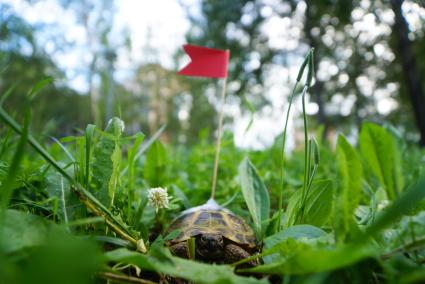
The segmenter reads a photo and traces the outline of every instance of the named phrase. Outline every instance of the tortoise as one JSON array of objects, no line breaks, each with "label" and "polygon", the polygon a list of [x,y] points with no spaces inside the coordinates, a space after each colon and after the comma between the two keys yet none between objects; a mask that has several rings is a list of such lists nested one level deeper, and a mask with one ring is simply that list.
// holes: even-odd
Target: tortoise
[{"label": "tortoise", "polygon": [[[229,210],[220,206],[211,198],[206,204],[188,209],[182,212],[169,226],[165,233],[168,234],[178,229],[180,232],[176,237],[166,242],[166,244],[174,255],[184,258],[189,258],[189,251],[187,242],[191,237],[195,238],[195,259],[205,262],[214,263],[233,263],[250,256],[257,250],[257,244],[255,235],[252,229],[242,218],[237,216]],[[249,261],[246,266],[255,266],[257,261]]]}]

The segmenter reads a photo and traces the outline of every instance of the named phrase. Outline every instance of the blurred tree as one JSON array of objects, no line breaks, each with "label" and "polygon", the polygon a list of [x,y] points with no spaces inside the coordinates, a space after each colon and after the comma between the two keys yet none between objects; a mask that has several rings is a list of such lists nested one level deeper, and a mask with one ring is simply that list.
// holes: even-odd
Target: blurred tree
[{"label": "blurred tree", "polygon": [[[117,55],[116,53],[118,48],[123,47],[129,48],[131,44],[127,29],[122,30],[120,38],[112,38],[111,33],[114,26],[116,7],[114,0],[106,0],[102,1],[94,0],[73,1],[67,0],[58,0],[64,8],[72,10],[76,17],[77,21],[85,30],[85,47],[89,59],[86,68],[82,71],[87,74],[87,81],[89,88],[88,92],[90,96],[92,118],[98,126],[106,123],[111,117],[119,114],[114,112],[116,100],[116,93],[114,76],[115,62]],[[100,79],[100,84],[95,83],[96,79]]]},{"label": "blurred tree", "polygon": [[[311,90],[311,100],[317,104],[317,122],[325,125],[325,133],[328,128],[347,128],[353,130],[353,125],[359,126],[363,120],[381,121],[387,119],[406,132],[416,132],[418,128],[423,134],[425,118],[423,102],[423,83],[418,76],[425,67],[424,60],[413,60],[425,57],[424,23],[413,34],[401,13],[403,0],[392,0],[392,4],[386,1],[350,0],[325,1],[321,0],[301,1],[297,0],[273,1],[256,0],[246,1],[215,1],[203,0],[201,4],[201,17],[191,16],[193,25],[187,37],[191,43],[224,48],[228,48],[232,51],[230,70],[231,80],[240,88],[235,88],[235,94],[254,94],[255,86],[262,83],[269,74],[270,66],[283,64],[282,58],[298,57],[304,46],[315,47],[316,51],[315,64],[316,80]],[[298,40],[298,48],[292,49],[284,45],[277,47],[271,43],[279,38],[288,38],[288,46],[294,37]],[[282,33],[277,34],[269,31],[270,23],[282,23]],[[420,1],[405,1],[414,6],[413,12],[424,8]],[[409,110],[413,106],[417,128],[412,123],[414,117]],[[247,68],[257,60],[252,59],[259,59],[254,69]],[[399,72],[408,77],[405,81]],[[394,23],[395,30],[391,33],[391,28]],[[298,32],[301,23],[302,33]],[[404,48],[401,53],[400,42]]]},{"label": "blurred tree", "polygon": [[[259,107],[268,104],[266,97],[261,95],[264,90],[263,84],[266,75],[264,71],[267,65],[273,58],[275,51],[269,47],[266,36],[260,31],[264,18],[259,11],[263,5],[257,1],[242,0],[230,1],[219,1],[207,0],[201,2],[201,15],[190,13],[191,9],[186,8],[192,24],[187,36],[187,41],[192,44],[230,50],[229,76],[228,81],[227,96],[249,96],[252,103]],[[196,139],[203,128],[215,129],[217,124],[216,113],[216,105],[219,99],[211,99],[206,95],[212,93],[212,97],[216,95],[214,91],[217,87],[215,80],[193,80],[188,82],[193,95],[189,118],[190,132],[188,136],[189,142]],[[212,131],[208,134],[212,135],[216,132]],[[225,117],[225,121],[229,119]]]},{"label": "blurred tree", "polygon": [[[192,22],[192,26],[186,37],[189,43],[216,48],[229,49],[231,53],[229,71],[229,85],[235,80],[234,88],[228,90],[232,93],[241,94],[246,91],[253,92],[252,87],[261,85],[264,79],[263,74],[263,69],[264,65],[270,62],[274,55],[275,51],[270,48],[267,41],[267,37],[261,32],[261,26],[265,19],[260,12],[262,6],[261,1],[244,0],[228,1],[222,1],[206,0],[201,2],[202,17],[200,18],[190,14],[188,15]],[[260,89],[256,92],[260,93]]]},{"label": "blurred tree", "polygon": [[[327,56],[332,56],[333,48],[328,46],[324,45],[321,39],[330,25],[336,30],[339,30],[350,21],[350,12],[351,14],[353,4],[351,0],[339,0],[335,1],[306,1],[304,28],[304,32],[308,46],[315,48],[314,65],[314,71],[316,75],[321,61],[320,58]],[[326,138],[329,126],[329,119],[325,110],[326,106],[325,105],[326,101],[329,101],[331,94],[324,92],[325,82],[322,78],[315,76],[315,82],[311,89],[312,100],[316,102],[318,106],[317,116],[317,123],[324,125],[323,134]],[[323,15],[332,15],[332,17],[325,19]],[[296,2],[292,2],[293,10],[296,6]],[[325,20],[326,25],[322,25]]]},{"label": "blurred tree", "polygon": [[49,76],[55,77],[56,81],[51,85],[45,87],[35,100],[32,109],[32,118],[31,122],[34,132],[41,134],[45,134],[54,129],[56,134],[68,134],[72,132],[72,127],[83,127],[89,120],[89,111],[87,98],[79,95],[74,91],[57,81],[64,75],[38,45],[36,38],[36,30],[15,13],[13,9],[7,4],[2,4],[0,7],[0,39],[0,68],[1,72],[0,81],[0,94],[5,93],[9,88],[14,87],[12,95],[5,102],[5,107],[12,110],[16,114],[18,119],[22,118],[19,112],[24,111],[22,103],[27,92],[39,81]]},{"label": "blurred tree", "polygon": [[[155,133],[162,125],[167,124],[166,132],[160,137],[165,142],[170,142],[172,137],[178,137],[182,129],[182,125],[179,119],[178,114],[181,107],[185,107],[183,102],[177,102],[178,98],[184,94],[185,90],[185,85],[182,81],[183,78],[179,76],[173,71],[168,70],[158,64],[153,63],[140,66],[137,70],[135,80],[132,84],[132,91],[138,100],[131,107],[131,111],[137,119],[138,123],[144,121],[148,123],[148,129],[151,134]],[[129,111],[128,107],[125,112]]]},{"label": "blurred tree", "polygon": [[404,0],[391,0],[391,6],[395,15],[394,26],[394,35],[397,39],[397,43],[395,48],[398,55],[400,63],[401,63],[406,85],[407,85],[407,90],[414,113],[416,124],[419,130],[421,136],[420,139],[420,144],[425,147],[425,97],[421,75],[417,66],[417,62],[414,50],[412,46],[412,42],[409,38],[409,31],[408,24],[403,15],[402,7]]}]

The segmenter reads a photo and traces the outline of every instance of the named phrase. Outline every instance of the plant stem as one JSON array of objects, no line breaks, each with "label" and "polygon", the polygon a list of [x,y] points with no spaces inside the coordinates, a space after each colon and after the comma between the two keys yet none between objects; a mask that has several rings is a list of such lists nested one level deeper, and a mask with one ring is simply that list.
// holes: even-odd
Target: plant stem
[{"label": "plant stem", "polygon": [[[304,176],[301,200],[299,211],[297,211],[295,221],[297,222],[302,220],[304,216],[305,201],[307,188],[309,181],[310,154],[310,150],[308,138],[308,130],[307,119],[305,109],[305,94],[308,88],[308,87],[307,83],[303,88],[302,95],[302,108],[303,112],[304,132],[304,152],[305,150],[304,157]],[[300,220],[297,219],[300,218]]]},{"label": "plant stem", "polygon": [[285,152],[286,136],[289,117],[290,112],[294,96],[295,96],[296,90],[301,79],[303,75],[305,68],[310,62],[310,58],[312,53],[314,49],[311,49],[304,59],[304,60],[299,70],[294,87],[293,87],[289,102],[288,109],[286,116],[284,130],[283,129],[282,148],[281,162],[280,183],[279,191],[278,210],[278,219],[276,223],[275,229],[275,233],[279,232],[281,227],[281,223],[283,204],[283,199],[284,177],[284,172]]},{"label": "plant stem", "polygon": [[287,112],[286,116],[285,123],[282,140],[282,151],[281,160],[280,185],[279,189],[278,210],[278,218],[275,231],[276,233],[280,231],[282,214],[283,200],[284,177],[285,150],[286,138],[286,136],[289,117],[289,116],[294,96],[299,83],[297,80],[292,90],[292,92],[290,98]]}]

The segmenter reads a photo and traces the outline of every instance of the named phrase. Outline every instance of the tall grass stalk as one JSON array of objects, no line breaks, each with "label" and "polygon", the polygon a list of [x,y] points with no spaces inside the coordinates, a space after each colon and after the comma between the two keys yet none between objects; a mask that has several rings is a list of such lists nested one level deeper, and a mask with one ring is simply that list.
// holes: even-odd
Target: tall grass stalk
[{"label": "tall grass stalk", "polygon": [[302,64],[298,73],[294,87],[293,87],[289,101],[288,108],[286,115],[283,133],[282,142],[282,150],[280,172],[280,185],[279,189],[278,208],[278,215],[275,230],[275,232],[279,232],[281,228],[282,211],[283,203],[283,197],[284,179],[285,153],[285,149],[287,130],[290,112],[291,110],[293,99],[295,95],[300,81],[304,73],[305,68],[308,64],[312,53],[313,53],[314,49],[312,47],[308,53],[305,58]]},{"label": "tall grass stalk", "polygon": [[[311,85],[313,77],[314,69],[313,63],[314,59],[314,48],[312,48],[309,55],[308,62],[308,70],[306,82],[303,89],[302,94],[302,107],[304,127],[304,152],[304,162],[305,160],[304,169],[304,176],[302,192],[301,197],[301,201],[299,209],[296,213],[296,222],[302,222],[304,215],[306,204],[307,197],[316,172],[319,160],[316,154],[316,148],[317,144],[314,144],[314,137],[311,141],[308,136],[308,124],[305,106],[305,96],[307,91]],[[311,166],[311,162],[313,153],[314,155],[314,167],[312,172]]]}]

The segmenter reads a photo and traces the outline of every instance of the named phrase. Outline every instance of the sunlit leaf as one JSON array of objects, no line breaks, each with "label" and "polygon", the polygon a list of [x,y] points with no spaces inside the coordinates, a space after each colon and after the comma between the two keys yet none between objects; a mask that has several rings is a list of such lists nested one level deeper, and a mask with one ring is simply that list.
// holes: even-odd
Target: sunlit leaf
[{"label": "sunlit leaf", "polygon": [[332,248],[316,248],[310,245],[302,245],[298,248],[294,248],[293,252],[288,252],[289,256],[287,257],[269,264],[258,266],[251,269],[243,270],[258,273],[262,273],[282,275],[282,274],[291,275],[301,275],[313,273],[316,273],[338,269],[352,265],[364,259],[371,257],[376,257],[377,253],[377,249],[371,245],[365,244],[351,244],[349,245],[342,245]]},{"label": "sunlit leaf", "polygon": [[402,186],[401,181],[396,180],[397,175],[395,174],[400,172],[400,164],[396,165],[396,156],[397,150],[395,142],[392,136],[384,128],[372,123],[364,123],[360,133],[360,151],[364,160],[366,161],[367,169],[371,171],[378,179],[385,190],[389,199],[393,200],[398,196],[401,190],[400,186]]},{"label": "sunlit leaf", "polygon": [[306,198],[305,206],[304,215],[303,219],[298,222],[300,223],[294,223],[296,222],[295,218],[299,210],[301,199],[301,190],[297,190],[290,198],[287,210],[287,221],[286,225],[291,226],[295,224],[308,224],[316,226],[322,226],[328,219],[332,209],[332,194],[333,196],[332,182],[329,180],[318,180],[314,181]]},{"label": "sunlit leaf", "polygon": [[164,182],[163,178],[165,177],[166,156],[166,152],[164,147],[161,142],[157,140],[150,147],[147,153],[145,162],[144,167],[144,177],[148,182],[151,187],[155,187],[162,186]]},{"label": "sunlit leaf", "polygon": [[[321,229],[317,227],[310,225],[294,225],[264,239],[264,250],[266,251],[285,241],[290,238],[295,239],[295,240],[304,238],[305,239],[314,239],[322,237],[327,235],[327,233]],[[269,255],[263,258],[265,263],[270,263],[274,260],[279,259],[274,255]]]},{"label": "sunlit leaf", "polygon": [[91,166],[92,170],[92,181],[94,185],[94,194],[105,206],[110,206],[118,182],[119,172],[119,168],[121,157],[121,149],[119,139],[121,137],[123,129],[123,122],[118,118],[113,118],[108,124],[105,130],[106,135],[102,133],[102,135],[99,141],[95,146],[93,153],[93,161]]},{"label": "sunlit leaf", "polygon": [[352,233],[355,229],[354,212],[360,201],[362,192],[362,187],[361,183],[362,175],[362,169],[360,161],[355,150],[347,141],[344,136],[340,135],[337,142],[337,151],[336,156],[338,172],[338,178],[337,187],[335,193],[334,223],[337,239],[343,241],[348,234]]},{"label": "sunlit leaf", "polygon": [[171,256],[169,252],[159,248],[155,255],[145,255],[127,250],[128,249],[120,249],[106,253],[106,255],[109,261],[130,263],[138,266],[143,270],[156,271],[168,275],[185,279],[199,283],[212,284],[227,283],[231,284],[248,283],[268,283],[268,280],[261,280],[250,277],[246,277],[238,276],[233,273],[233,268],[226,265],[210,265],[176,257]]},{"label": "sunlit leaf", "polygon": [[268,192],[255,167],[249,160],[246,156],[239,166],[239,175],[243,196],[253,220],[257,238],[262,239],[267,228],[270,212],[270,201]]}]

